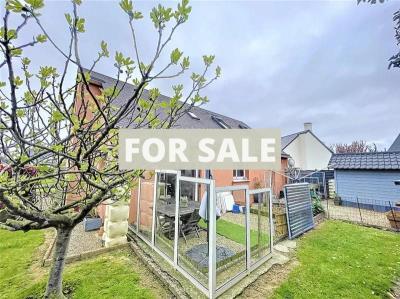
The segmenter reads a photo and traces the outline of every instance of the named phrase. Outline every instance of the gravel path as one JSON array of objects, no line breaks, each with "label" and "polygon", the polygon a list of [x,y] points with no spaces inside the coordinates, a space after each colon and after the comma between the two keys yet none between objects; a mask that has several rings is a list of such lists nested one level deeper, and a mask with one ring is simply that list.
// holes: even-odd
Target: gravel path
[{"label": "gravel path", "polygon": [[72,232],[69,246],[67,256],[71,256],[81,254],[85,252],[90,252],[102,248],[101,240],[98,236],[97,231],[93,231],[87,232],[84,231],[83,223],[81,223],[76,226]]},{"label": "gravel path", "polygon": [[102,248],[102,243],[100,238],[98,235],[98,231],[85,232],[84,229],[83,223],[76,226],[72,233],[70,244],[68,252],[68,256],[73,255],[80,254],[85,252],[92,251]]}]

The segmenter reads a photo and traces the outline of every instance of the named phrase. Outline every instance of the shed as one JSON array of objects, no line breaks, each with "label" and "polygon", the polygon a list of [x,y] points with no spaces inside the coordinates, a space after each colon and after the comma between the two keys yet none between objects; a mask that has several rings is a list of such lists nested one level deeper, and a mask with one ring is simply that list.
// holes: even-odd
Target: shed
[{"label": "shed", "polygon": [[400,201],[400,190],[399,186],[395,185],[395,181],[400,180],[400,152],[374,152],[370,153],[356,153],[334,154],[330,161],[329,166],[334,169],[336,188],[336,192],[342,199],[343,205],[352,206],[360,205],[365,208],[383,211],[388,210]]}]

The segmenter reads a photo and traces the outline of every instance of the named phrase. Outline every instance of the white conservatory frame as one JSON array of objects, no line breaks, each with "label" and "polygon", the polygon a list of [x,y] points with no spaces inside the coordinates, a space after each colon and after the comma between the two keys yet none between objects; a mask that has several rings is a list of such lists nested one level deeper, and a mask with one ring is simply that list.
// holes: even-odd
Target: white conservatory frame
[{"label": "white conservatory frame", "polygon": [[[208,196],[210,204],[208,208],[209,214],[208,231],[209,235],[208,248],[209,252],[208,279],[208,287],[206,287],[186,270],[178,264],[179,221],[175,221],[173,245],[173,259],[158,248],[155,243],[156,229],[156,208],[153,208],[152,214],[151,233],[151,241],[140,232],[140,216],[141,190],[141,181],[138,185],[136,225],[132,231],[143,241],[162,257],[173,267],[192,283],[192,284],[209,298],[216,298],[233,286],[272,257],[273,247],[273,226],[272,211],[271,188],[266,188],[250,190],[248,185],[242,185],[219,187],[215,187],[215,180],[197,177],[199,172],[196,170],[196,177],[181,176],[180,171],[168,170],[156,170],[154,177],[153,207],[156,207],[157,194],[156,189],[158,184],[157,180],[160,173],[176,175],[175,194],[180,194],[180,182],[190,182],[196,184],[196,192],[195,197],[197,200],[197,185],[202,184],[209,186],[210,193]],[[220,192],[231,192],[234,191],[245,191],[245,197],[246,207],[245,218],[246,240],[246,269],[228,280],[217,288],[217,271],[216,267],[217,263],[216,256],[216,194]],[[268,193],[270,198],[268,210],[269,212],[269,246],[270,252],[252,264],[251,258],[250,233],[250,194]],[[175,200],[175,219],[179,219],[179,210],[180,200]]]}]

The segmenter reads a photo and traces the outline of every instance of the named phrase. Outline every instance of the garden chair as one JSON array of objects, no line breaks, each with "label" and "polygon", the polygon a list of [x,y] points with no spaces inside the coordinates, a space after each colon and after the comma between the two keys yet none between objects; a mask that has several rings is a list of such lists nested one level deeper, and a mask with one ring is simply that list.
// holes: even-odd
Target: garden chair
[{"label": "garden chair", "polygon": [[189,217],[182,219],[181,218],[180,233],[183,237],[186,243],[187,241],[186,236],[192,233],[196,233],[197,237],[200,238],[199,232],[200,230],[199,224],[198,224],[201,218],[199,214],[199,209],[195,209],[190,215]]}]

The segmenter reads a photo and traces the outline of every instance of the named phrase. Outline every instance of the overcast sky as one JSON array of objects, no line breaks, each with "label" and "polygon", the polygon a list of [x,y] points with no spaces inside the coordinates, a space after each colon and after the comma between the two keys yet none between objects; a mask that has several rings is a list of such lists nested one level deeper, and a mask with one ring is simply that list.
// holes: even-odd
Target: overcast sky
[{"label": "overcast sky", "polygon": [[[387,70],[388,58],[397,51],[394,35],[392,15],[400,6],[400,1],[391,1],[382,5],[357,5],[356,0],[341,1],[190,1],[193,8],[190,19],[177,33],[171,48],[178,47],[191,57],[193,70],[201,71],[201,55],[208,53],[215,54],[217,63],[222,67],[223,76],[205,91],[211,101],[204,108],[242,120],[252,127],[280,127],[283,135],[302,130],[304,122],[312,122],[314,131],[327,145],[361,139],[377,143],[380,149],[387,148],[400,132],[400,69]],[[107,40],[111,51],[119,50],[133,57],[132,42],[126,17],[119,8],[117,1],[84,1],[79,13],[86,18],[87,31],[81,38],[81,55],[84,63],[89,64],[95,57],[101,40]],[[47,1],[47,6],[43,11],[43,23],[56,42],[65,48],[67,29],[63,13],[71,8],[67,1]],[[137,24],[141,55],[147,59],[154,50],[156,33],[147,19]],[[49,64],[61,66],[60,56],[46,46],[29,50],[31,60],[37,64]],[[133,1],[147,18],[151,6],[158,3],[150,1]],[[110,60],[101,64],[96,70],[114,77],[113,64]],[[166,81],[156,83],[163,93],[171,95],[170,87],[174,82]],[[33,26],[21,36],[31,38],[37,27]],[[174,1],[163,1],[166,6],[176,6]]]}]

